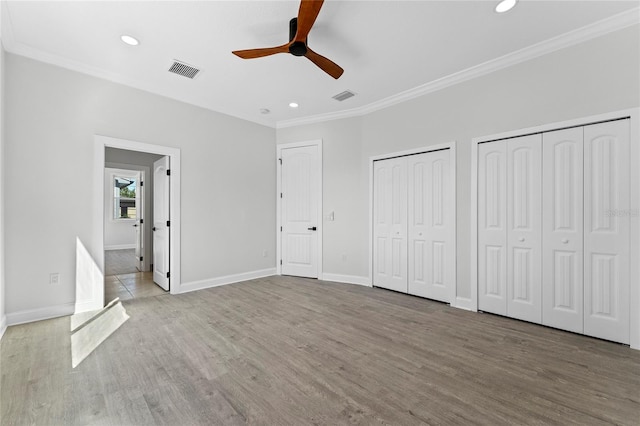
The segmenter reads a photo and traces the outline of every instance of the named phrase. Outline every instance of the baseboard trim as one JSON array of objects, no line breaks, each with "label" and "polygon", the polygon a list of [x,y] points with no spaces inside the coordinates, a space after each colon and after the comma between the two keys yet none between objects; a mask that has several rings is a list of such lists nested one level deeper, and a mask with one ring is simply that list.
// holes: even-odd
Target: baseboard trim
[{"label": "baseboard trim", "polygon": [[183,293],[205,289],[255,279],[276,275],[276,267],[247,272],[208,279],[183,283],[180,286],[179,293]]},{"label": "baseboard trim", "polygon": [[369,278],[360,276],[346,275],[337,274],[323,273],[322,280],[326,281],[330,281],[342,283],[359,285],[371,287],[371,282]]},{"label": "baseboard trim", "polygon": [[80,302],[76,302],[74,306],[74,313],[79,313],[103,309],[102,303],[103,301],[96,299]]},{"label": "baseboard trim", "polygon": [[104,250],[107,251],[115,250],[134,249],[136,248],[136,244],[134,243],[135,244],[130,244],[114,245],[104,246]]},{"label": "baseboard trim", "polygon": [[0,319],[0,340],[1,340],[7,328],[7,322],[6,315],[3,315]]},{"label": "baseboard trim", "polygon": [[75,303],[67,303],[65,304],[57,305],[41,308],[20,311],[6,314],[6,324],[9,326],[38,321],[50,319],[58,317],[70,315],[74,313]]},{"label": "baseboard trim", "polygon": [[455,301],[456,302],[451,304],[451,306],[456,308],[474,312],[477,312],[477,308],[476,310],[472,305],[472,302],[470,298],[456,297]]}]

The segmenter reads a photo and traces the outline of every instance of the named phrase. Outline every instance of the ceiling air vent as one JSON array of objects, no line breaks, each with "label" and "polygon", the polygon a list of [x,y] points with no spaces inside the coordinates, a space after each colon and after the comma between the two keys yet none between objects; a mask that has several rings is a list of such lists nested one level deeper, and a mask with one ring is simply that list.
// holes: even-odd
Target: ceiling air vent
[{"label": "ceiling air vent", "polygon": [[343,101],[356,95],[352,92],[348,90],[331,97],[334,99],[338,101]]},{"label": "ceiling air vent", "polygon": [[188,78],[192,79],[196,77],[201,70],[191,66],[185,63],[175,60],[171,66],[168,71]]}]

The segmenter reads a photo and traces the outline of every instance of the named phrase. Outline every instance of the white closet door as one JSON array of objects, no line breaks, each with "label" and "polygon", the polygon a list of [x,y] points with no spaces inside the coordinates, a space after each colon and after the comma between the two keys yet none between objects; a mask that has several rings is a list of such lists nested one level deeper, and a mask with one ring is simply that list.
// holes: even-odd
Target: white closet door
[{"label": "white closet door", "polygon": [[543,239],[542,280],[544,284],[542,320],[543,324],[579,333],[583,333],[583,127],[544,133],[543,138]]},{"label": "white closet door", "polygon": [[541,221],[542,135],[538,134],[511,139],[507,141],[508,168],[507,175],[507,218],[508,223],[507,236],[507,312],[508,316],[540,324],[542,316],[541,264],[542,236]]},{"label": "white closet door", "polygon": [[480,310],[505,315],[507,314],[507,292],[506,288],[507,270],[507,240],[506,187],[507,167],[506,140],[480,144],[478,148],[478,306]]},{"label": "white closet door", "polygon": [[407,161],[405,157],[374,161],[374,239],[373,285],[401,292],[407,293]]},{"label": "white closet door", "polygon": [[288,275],[313,278],[317,278],[320,260],[320,255],[318,251],[318,233],[317,229],[321,224],[318,212],[318,207],[320,196],[320,173],[318,160],[319,156],[318,146],[313,145],[282,149],[281,188],[281,223],[282,227],[281,236],[281,274]]},{"label": "white closet door", "polygon": [[453,239],[455,234],[455,215],[453,198],[455,194],[450,175],[450,150],[446,149],[407,157],[408,165],[408,260],[408,272],[409,278],[408,293],[445,302],[451,302],[452,288],[455,284],[455,252]]},{"label": "white closet door", "polygon": [[622,120],[588,126],[584,128],[585,185],[584,239],[584,334],[629,344],[629,251],[630,247],[629,232],[630,201],[629,172],[629,120]]}]

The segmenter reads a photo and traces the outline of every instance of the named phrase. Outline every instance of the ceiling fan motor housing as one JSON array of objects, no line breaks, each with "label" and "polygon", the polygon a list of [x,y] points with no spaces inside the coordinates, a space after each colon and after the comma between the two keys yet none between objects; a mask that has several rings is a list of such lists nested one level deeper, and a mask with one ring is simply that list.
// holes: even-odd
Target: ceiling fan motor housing
[{"label": "ceiling fan motor housing", "polygon": [[[299,41],[292,43],[289,47],[289,52],[295,56],[303,56],[307,54],[306,39],[304,43]],[[289,41],[292,42],[297,32],[297,17],[295,17],[290,20],[289,27]]]}]

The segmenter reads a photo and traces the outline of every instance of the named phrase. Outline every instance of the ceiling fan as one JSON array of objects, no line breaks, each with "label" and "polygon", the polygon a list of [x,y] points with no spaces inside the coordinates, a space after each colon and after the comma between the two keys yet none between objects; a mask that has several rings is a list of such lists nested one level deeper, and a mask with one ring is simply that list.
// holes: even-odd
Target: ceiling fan
[{"label": "ceiling fan", "polygon": [[243,50],[233,51],[232,53],[241,58],[245,59],[249,59],[262,57],[280,53],[289,53],[295,56],[305,56],[320,68],[335,79],[337,79],[343,74],[344,70],[332,61],[310,49],[307,44],[307,37],[318,15],[323,4],[324,0],[301,0],[298,16],[290,20],[289,29],[289,42],[283,45],[275,47]]}]

